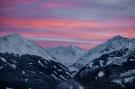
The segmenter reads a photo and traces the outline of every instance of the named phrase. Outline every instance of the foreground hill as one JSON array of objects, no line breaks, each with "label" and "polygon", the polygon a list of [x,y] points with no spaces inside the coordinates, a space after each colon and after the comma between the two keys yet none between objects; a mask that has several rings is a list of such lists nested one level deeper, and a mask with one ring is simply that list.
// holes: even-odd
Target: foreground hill
[{"label": "foreground hill", "polygon": [[115,50],[109,53],[104,54],[98,58],[97,58],[93,60],[85,66],[80,70],[79,71],[75,76],[75,77],[85,88],[86,89],[135,89],[135,50],[134,48],[130,49],[128,48],[124,48],[126,49]]},{"label": "foreground hill", "polygon": [[47,60],[41,57],[33,55],[26,54],[21,56],[13,54],[14,53],[0,53],[0,89],[10,88],[17,89],[55,89],[60,83],[69,79],[73,79],[71,75],[70,74],[69,70],[63,65],[57,62],[51,61],[52,60]]}]

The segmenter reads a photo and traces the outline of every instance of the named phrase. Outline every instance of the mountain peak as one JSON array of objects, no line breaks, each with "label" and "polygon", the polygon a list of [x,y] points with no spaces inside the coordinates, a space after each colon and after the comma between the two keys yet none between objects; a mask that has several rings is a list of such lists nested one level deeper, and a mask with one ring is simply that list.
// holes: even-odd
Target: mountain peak
[{"label": "mountain peak", "polygon": [[16,33],[12,34],[10,34],[4,37],[8,37],[17,38],[23,38],[20,34]]},{"label": "mountain peak", "polygon": [[108,42],[112,44],[118,44],[116,43],[120,44],[118,43],[124,43],[130,40],[130,38],[127,38],[120,35],[118,35],[112,38],[107,41]]},{"label": "mountain peak", "polygon": [[18,41],[16,40],[20,41],[25,38],[20,35],[16,33],[13,34],[11,34],[1,37],[0,38],[2,40],[9,40],[16,41],[14,40]]},{"label": "mountain peak", "polygon": [[34,43],[30,40],[27,39],[20,35],[16,33],[14,34],[10,34],[6,36],[0,38],[0,50],[1,48],[0,52],[4,53],[5,52],[17,54],[21,55],[24,54],[28,54],[37,55],[42,57],[48,60],[53,59],[51,55],[47,53],[44,49]]},{"label": "mountain peak", "polygon": [[118,35],[114,36],[111,40],[117,40],[124,39],[126,38],[120,35]]},{"label": "mountain peak", "polygon": [[124,38],[120,35],[117,35],[113,38]]},{"label": "mountain peak", "polygon": [[78,60],[78,64],[82,64],[82,65],[86,64],[91,61],[95,59],[95,58],[99,58],[101,55],[111,53],[109,52],[115,51],[121,49],[126,49],[126,48],[130,49],[135,48],[135,39],[131,38],[124,37],[119,35],[116,36],[111,39],[110,39],[104,43],[99,45],[99,46],[96,47],[90,50],[85,54],[83,54],[85,55]]}]

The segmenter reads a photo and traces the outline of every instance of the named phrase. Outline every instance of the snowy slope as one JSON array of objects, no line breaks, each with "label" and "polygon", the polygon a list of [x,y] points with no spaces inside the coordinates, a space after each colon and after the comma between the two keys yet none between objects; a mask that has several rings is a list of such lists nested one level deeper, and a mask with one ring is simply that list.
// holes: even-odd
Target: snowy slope
[{"label": "snowy slope", "polygon": [[29,55],[27,54],[19,56],[19,55],[11,53],[0,53],[0,89],[5,89],[7,87],[11,89],[11,88],[16,89],[55,89],[57,85],[64,81],[68,79],[73,79],[71,75],[70,74],[69,70],[63,65],[57,62],[51,61],[53,60],[47,60],[39,56],[33,55]]},{"label": "snowy slope", "polygon": [[53,57],[49,55],[51,54],[49,54],[43,49],[37,45],[32,42],[33,41],[28,40],[17,34],[12,34],[4,37],[0,37],[0,52],[5,53],[3,52],[13,53],[21,55],[24,54],[28,54],[37,55],[49,60],[54,58],[51,58]]},{"label": "snowy slope", "polygon": [[46,49],[49,53],[55,57],[56,57],[57,61],[67,66],[69,66],[76,62],[78,59],[84,55],[85,51],[78,47],[74,46],[67,46],[69,47],[59,46],[61,47],[53,48],[48,48]]},{"label": "snowy slope", "polygon": [[[117,50],[110,53],[106,54],[103,55],[99,58],[94,59],[92,62],[93,65],[91,65],[91,62],[85,66],[80,70],[79,71],[75,76],[76,79],[87,89],[135,89],[135,49],[130,50],[130,51],[126,49],[127,50],[124,50],[120,49],[122,50]],[[102,63],[99,62],[102,60]]]},{"label": "snowy slope", "polygon": [[[93,59],[98,58],[103,55],[106,54],[110,53],[114,51],[120,50],[128,48],[129,50],[129,51],[134,48],[135,48],[135,39],[127,38],[120,36],[115,36],[115,37],[100,45],[95,48],[92,48],[94,49],[88,51],[84,56],[77,60],[77,62],[72,66],[78,67],[76,68],[80,68],[85,65],[89,63],[89,65],[93,66],[91,65],[93,65],[91,61],[93,61]],[[102,61],[99,62],[102,64]]]}]

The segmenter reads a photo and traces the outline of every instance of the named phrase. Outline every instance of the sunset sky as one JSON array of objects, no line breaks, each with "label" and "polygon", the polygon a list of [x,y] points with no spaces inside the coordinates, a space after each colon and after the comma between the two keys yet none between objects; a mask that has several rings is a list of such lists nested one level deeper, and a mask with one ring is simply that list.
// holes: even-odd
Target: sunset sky
[{"label": "sunset sky", "polygon": [[43,47],[51,47],[62,46],[75,45],[80,47],[84,49],[90,49],[96,46],[117,35],[125,36],[126,37],[135,38],[135,0],[0,0],[0,36],[1,36],[13,33],[18,33],[27,38],[32,40]]}]

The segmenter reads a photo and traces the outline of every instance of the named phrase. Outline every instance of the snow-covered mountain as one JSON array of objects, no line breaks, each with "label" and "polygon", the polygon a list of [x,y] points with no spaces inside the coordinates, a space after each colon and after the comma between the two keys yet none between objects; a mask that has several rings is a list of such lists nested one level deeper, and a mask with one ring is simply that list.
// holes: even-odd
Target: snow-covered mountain
[{"label": "snow-covered mountain", "polygon": [[135,89],[135,39],[126,38],[119,36],[117,36],[109,40],[105,43],[93,49],[87,53],[88,54],[84,56],[84,60],[87,60],[87,62],[79,71],[75,76],[75,79],[79,81],[86,89]]},{"label": "snow-covered mountain", "polygon": [[[135,39],[127,38],[119,36],[117,36],[113,38],[91,50],[90,50],[86,53],[81,49],[77,47],[73,46],[64,47],[52,48],[43,49],[32,42],[16,34],[12,35],[10,35],[3,37],[0,38],[0,89],[10,88],[17,89],[135,89]],[[73,70],[76,72],[71,72],[75,74],[73,79],[73,77],[70,71],[74,71]],[[82,86],[79,85],[81,84]]]},{"label": "snow-covered mountain", "polygon": [[[135,89],[135,49],[133,49],[129,51],[129,49],[125,49],[123,50],[116,50],[110,53],[106,54],[103,55],[99,58],[94,59],[94,60],[85,66],[80,70],[79,71],[75,76],[76,79],[87,89]],[[92,63],[93,65],[90,64]]]},{"label": "snow-covered mountain", "polygon": [[[13,34],[4,37],[0,37],[0,89],[83,89],[77,81],[75,80],[74,79],[67,67],[63,65],[50,53],[44,49],[33,43],[32,41],[28,40],[17,34]],[[73,50],[72,55],[78,55],[78,53],[76,54]],[[70,50],[69,52],[66,53],[70,53]]]},{"label": "snow-covered mountain", "polygon": [[[77,60],[77,62],[72,66],[74,66],[79,69],[80,68],[85,65],[89,63],[92,67],[93,66],[93,62],[90,62],[94,60],[95,60],[95,59],[100,57],[105,54],[109,54],[110,53],[119,50],[117,51],[121,50],[125,50],[127,49],[126,53],[127,51],[127,53],[130,52],[134,47],[135,49],[135,39],[127,38],[120,36],[115,36],[115,37],[100,45],[96,47],[91,50],[90,50],[83,56]],[[108,57],[108,61],[110,58],[110,60],[114,58],[114,57],[118,57],[115,55],[113,57],[109,56],[111,57]],[[103,63],[103,61],[100,61],[101,66]],[[123,54],[123,56],[126,55],[126,54]]]},{"label": "snow-covered mountain", "polygon": [[28,54],[37,55],[42,57],[48,60],[53,59],[53,57],[49,54],[48,54],[46,50],[35,44],[31,41],[26,39],[21,36],[17,34],[10,34],[12,35],[3,36],[5,37],[0,37],[0,52],[5,53],[3,52],[13,53],[21,55],[24,54]]},{"label": "snow-covered mountain", "polygon": [[69,79],[73,79],[73,78],[70,74],[69,70],[63,65],[57,62],[55,62],[51,60],[47,60],[39,56],[26,54],[24,55],[19,56],[18,54],[8,53],[0,53],[0,89],[54,89],[60,84],[64,81],[68,80]]},{"label": "snow-covered mountain", "polygon": [[81,57],[85,54],[85,51],[78,47],[74,46],[70,46],[66,47],[62,46],[60,46],[56,48],[47,48],[46,50],[57,59],[57,61],[67,66],[68,68],[70,66],[74,63]]}]

